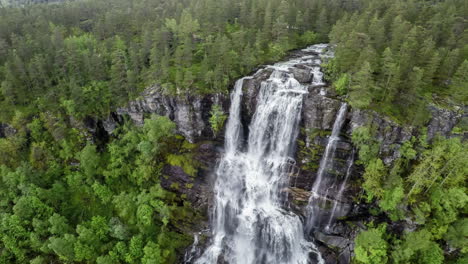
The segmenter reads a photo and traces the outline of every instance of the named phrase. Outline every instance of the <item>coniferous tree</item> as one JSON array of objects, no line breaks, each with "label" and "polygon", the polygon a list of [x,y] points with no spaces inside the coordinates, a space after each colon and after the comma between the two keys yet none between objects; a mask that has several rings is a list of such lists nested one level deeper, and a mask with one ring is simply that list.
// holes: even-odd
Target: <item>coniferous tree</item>
[{"label": "coniferous tree", "polygon": [[451,94],[460,101],[466,103],[468,100],[468,60],[465,60],[459,67],[454,75],[452,80],[451,83]]},{"label": "coniferous tree", "polygon": [[369,106],[372,101],[372,93],[375,88],[372,77],[372,71],[370,63],[366,61],[352,79],[351,82],[349,95],[353,106],[361,108],[362,107],[364,108]]},{"label": "coniferous tree", "polygon": [[128,95],[128,80],[127,71],[128,73],[127,59],[125,43],[118,37],[114,40],[114,46],[113,48],[110,73],[111,81],[110,86],[112,95],[116,98],[121,98],[125,99]]}]

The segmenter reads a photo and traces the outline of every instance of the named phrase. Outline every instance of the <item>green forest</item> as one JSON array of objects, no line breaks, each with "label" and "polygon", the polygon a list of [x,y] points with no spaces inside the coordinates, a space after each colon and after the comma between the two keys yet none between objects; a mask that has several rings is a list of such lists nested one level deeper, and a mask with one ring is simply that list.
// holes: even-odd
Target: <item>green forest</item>
[{"label": "green forest", "polygon": [[[383,216],[388,221],[367,223],[368,228],[356,237],[354,263],[468,263],[468,247],[467,142],[458,137],[448,139],[440,137],[428,142],[423,126],[429,119],[427,108],[430,104],[453,110],[468,103],[468,2],[463,0],[93,0],[75,1],[23,1],[26,5],[0,4],[0,124],[7,124],[16,132],[0,139],[0,263],[99,263],[177,263],[193,239],[186,233],[199,217],[185,198],[161,187],[162,167],[169,163],[183,163],[185,172],[193,175],[198,167],[191,159],[192,145],[175,132],[176,125],[167,118],[155,115],[147,119],[141,128],[126,121],[107,141],[97,140],[75,121],[89,117],[104,118],[117,108],[136,98],[146,87],[159,86],[169,95],[206,94],[228,94],[235,80],[254,71],[258,66],[280,60],[289,51],[327,41],[335,47],[335,57],[326,64],[326,77],[338,94],[343,96],[353,108],[372,109],[402,125],[420,128],[420,135],[403,144],[401,157],[389,168],[378,157],[379,142],[374,139],[372,126],[362,128],[353,134],[352,140],[359,150],[359,162],[365,169],[363,177],[363,201],[373,205],[373,214]],[[415,232],[400,234],[388,233],[388,223],[408,218],[416,219],[420,224]],[[456,128],[455,135],[468,131],[468,121]],[[221,130],[219,122],[213,121],[213,130]]]}]

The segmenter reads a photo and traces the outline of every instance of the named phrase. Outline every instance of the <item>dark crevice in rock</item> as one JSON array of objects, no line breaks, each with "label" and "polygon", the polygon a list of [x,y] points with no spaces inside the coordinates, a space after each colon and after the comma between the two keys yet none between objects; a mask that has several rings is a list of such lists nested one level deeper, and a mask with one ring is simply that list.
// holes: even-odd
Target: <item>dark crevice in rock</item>
[{"label": "dark crevice in rock", "polygon": [[[221,94],[171,96],[163,94],[159,87],[152,87],[144,92],[140,99],[134,101],[110,114],[108,118],[101,121],[85,118],[84,123],[97,138],[107,142],[106,135],[111,135],[115,128],[123,123],[126,116],[137,125],[142,125],[146,116],[152,113],[168,117],[176,123],[178,133],[182,135],[189,141],[197,144],[194,154],[194,158],[198,164],[198,173],[194,176],[189,176],[181,167],[168,165],[163,168],[162,186],[181,195],[185,194],[194,207],[208,216],[209,209],[212,205],[213,170],[222,152],[224,130],[214,137],[209,123],[210,113],[213,104],[219,104],[227,114],[230,105],[229,96]],[[309,85],[309,93],[304,98],[296,155],[296,163],[291,165],[289,184],[283,191],[289,198],[289,209],[301,215],[304,213],[317,172],[319,162],[322,157],[338,111],[342,103],[342,99],[334,93],[327,84],[313,87]],[[334,186],[326,197],[332,201],[336,199],[337,187],[341,185],[347,172],[346,162],[354,152],[350,136],[358,127],[373,124],[376,129],[375,137],[380,143],[379,157],[389,166],[399,157],[399,148],[403,143],[419,133],[415,128],[400,125],[373,111],[350,108],[346,115],[331,169],[325,172],[324,177],[331,178]],[[360,185],[363,170],[362,166],[353,164],[347,186],[339,200],[341,209],[339,213],[340,217],[327,231],[313,233],[315,240],[319,242],[327,263],[349,263],[354,248],[353,241],[357,233],[365,227],[362,223],[374,218],[369,212],[373,205],[358,203],[362,192]],[[241,119],[244,129],[244,140],[248,138],[249,127],[256,105],[261,82],[269,78],[272,72],[268,67],[255,73],[252,78],[244,80]],[[431,106],[429,110],[432,116],[427,125],[428,139],[432,139],[438,134],[449,137],[453,129],[460,121],[463,115],[459,113]],[[296,78],[306,86],[313,77],[309,65],[298,64],[292,67],[292,72]],[[393,223],[388,220],[390,228],[397,233],[412,228],[410,223],[403,221]],[[207,229],[207,223],[201,223],[196,232]],[[0,125],[0,137],[6,135],[4,125]],[[322,211],[325,218],[330,212],[330,208]]]}]

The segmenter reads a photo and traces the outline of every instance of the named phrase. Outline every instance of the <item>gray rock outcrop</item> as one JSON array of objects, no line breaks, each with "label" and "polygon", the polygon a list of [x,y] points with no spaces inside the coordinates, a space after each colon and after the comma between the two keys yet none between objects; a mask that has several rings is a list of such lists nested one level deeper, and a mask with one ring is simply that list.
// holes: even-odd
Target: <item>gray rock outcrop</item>
[{"label": "gray rock outcrop", "polygon": [[0,138],[10,137],[14,135],[17,132],[15,128],[14,128],[8,124],[6,124],[0,123]]},{"label": "gray rock outcrop", "polygon": [[182,135],[191,143],[207,139],[212,139],[214,136],[209,121],[211,108],[213,104],[219,104],[225,108],[227,101],[227,97],[221,94],[203,95],[179,95],[177,96],[164,94],[160,87],[156,86],[144,91],[139,99],[129,102],[127,106],[119,108],[106,119],[102,121],[106,131],[111,134],[118,124],[127,116],[137,125],[143,125],[144,119],[148,117],[152,114],[166,116],[177,124],[177,132]]},{"label": "gray rock outcrop", "polygon": [[[364,170],[358,165],[347,166],[347,160],[358,158],[351,140],[352,133],[360,127],[371,124],[376,128],[375,138],[380,144],[379,156],[386,165],[390,165],[400,156],[399,149],[404,142],[418,135],[418,131],[411,126],[403,126],[374,111],[348,108],[330,171],[326,171],[324,177],[334,178],[325,198],[329,202],[321,212],[324,218],[330,217],[330,208],[337,204],[336,219],[327,231],[311,233],[320,244],[328,263],[349,263],[352,255],[354,238],[360,228],[360,220],[369,218],[368,208],[356,203],[361,189],[358,183]],[[120,108],[106,119],[100,121],[102,128],[110,134],[127,116],[136,124],[141,126],[150,114],[166,116],[177,124],[177,132],[193,143],[198,143],[195,156],[202,168],[194,178],[188,175],[180,167],[168,165],[163,169],[164,179],[161,185],[167,189],[185,194],[195,207],[208,212],[208,208],[212,203],[211,176],[222,147],[222,136],[215,139],[209,123],[210,113],[213,104],[220,104],[226,113],[229,106],[229,97],[225,95],[192,95],[172,96],[164,94],[159,87],[152,87],[144,92],[139,99],[132,101],[125,107]],[[335,95],[327,85],[313,86],[309,84],[313,77],[310,66],[298,64],[291,67],[291,71],[295,78],[304,85],[309,85],[309,92],[304,98],[300,133],[297,144],[296,163],[291,163],[290,185],[283,190],[290,199],[290,209],[302,214],[309,199],[318,168],[338,111],[344,99]],[[241,113],[245,131],[248,134],[248,125],[256,108],[256,104],[261,82],[269,78],[273,70],[266,67],[244,81]],[[452,136],[451,132],[463,116],[459,113],[431,106],[428,110],[432,116],[427,124],[428,140],[432,139],[438,134],[447,137]],[[342,185],[347,173],[351,174],[341,197],[337,197],[338,187]],[[173,187],[175,183],[179,186],[187,186],[193,184],[193,187],[176,190]],[[211,143],[203,142],[210,139]],[[291,54],[296,57],[301,54]],[[353,223],[352,227],[347,223]]]}]

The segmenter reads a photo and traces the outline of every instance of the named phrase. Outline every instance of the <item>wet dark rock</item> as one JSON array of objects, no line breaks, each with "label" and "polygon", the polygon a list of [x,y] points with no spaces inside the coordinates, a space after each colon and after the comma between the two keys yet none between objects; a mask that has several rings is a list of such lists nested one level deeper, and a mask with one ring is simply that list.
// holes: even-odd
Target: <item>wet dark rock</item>
[{"label": "wet dark rock", "polygon": [[249,78],[244,80],[243,86],[242,107],[242,114],[243,120],[241,121],[245,124],[249,124],[254,113],[255,113],[257,102],[257,97],[261,87],[261,83],[269,78],[273,70],[268,68],[257,71],[257,73],[253,75],[251,79]]},{"label": "wet dark rock", "polygon": [[123,123],[123,117],[118,115],[116,112],[112,112],[106,119],[102,120],[103,127],[107,133],[108,132],[110,134],[120,125]]},{"label": "wet dark rock", "polygon": [[194,179],[190,175],[186,174],[182,168],[177,166],[165,165],[162,172],[163,176],[161,179],[161,186],[165,189],[169,190],[176,193],[180,195],[184,194],[187,196],[187,200],[191,202],[193,207],[197,209],[206,210],[209,203],[208,201],[212,198],[208,196],[211,194],[209,186],[202,184],[194,184]]},{"label": "wet dark rock", "polygon": [[[297,166],[302,169],[295,175],[293,188],[289,188],[295,211],[304,212],[306,203],[302,201],[308,196],[317,173],[319,163],[322,157],[338,111],[342,101],[333,94],[328,87],[310,87],[308,96],[304,99],[300,138],[298,140],[304,142],[298,150]],[[332,184],[327,187],[327,195],[325,204],[317,211],[322,219],[328,219],[339,189],[345,177],[347,169],[346,161],[352,154],[353,145],[350,141],[352,133],[359,127],[371,125],[376,129],[375,137],[380,143],[379,157],[385,164],[390,165],[400,157],[399,149],[404,142],[418,135],[418,131],[410,126],[403,126],[382,115],[370,110],[354,109],[350,107],[338,142],[330,170],[324,172],[324,177]],[[325,233],[316,233],[315,238],[323,243],[328,249],[322,251],[327,263],[350,263],[353,247],[352,242],[359,231],[365,228],[361,221],[371,219],[369,212],[369,204],[355,204],[361,192],[360,183],[363,171],[362,167],[354,164],[348,182],[335,212],[336,219]],[[463,116],[453,111],[430,107],[432,117],[427,125],[429,140],[438,134],[447,137],[451,137],[451,132]],[[407,221],[402,221],[389,225],[393,230],[411,230],[415,229],[415,224]],[[315,156],[299,154],[311,149],[316,151]],[[309,166],[309,164],[316,164],[315,168]]]},{"label": "wet dark rock", "polygon": [[397,159],[400,155],[398,151],[402,143],[410,139],[416,131],[411,127],[403,127],[385,117],[383,117],[377,113],[372,111],[356,109],[352,109],[350,113],[350,124],[345,132],[350,135],[358,128],[367,125],[372,125],[376,130],[376,134],[375,138],[380,142],[380,157],[387,166]]},{"label": "wet dark rock", "polygon": [[442,136],[449,137],[453,129],[463,116],[459,113],[445,109],[440,109],[434,106],[429,106],[429,110],[431,113],[431,118],[427,127],[428,131],[427,130],[429,140],[433,139],[437,134]]},{"label": "wet dark rock", "polygon": [[215,142],[203,142],[198,144],[194,151],[193,158],[197,168],[197,174],[194,176],[188,175],[180,166],[165,165],[162,172],[163,176],[161,180],[161,186],[166,189],[174,192],[180,195],[185,194],[187,198],[187,200],[191,202],[193,208],[200,212],[207,212],[208,208],[212,205],[213,194],[212,189],[212,181],[211,177],[216,163],[220,156],[219,147],[219,143]]},{"label": "wet dark rock", "polygon": [[337,232],[337,228],[334,229],[336,235],[327,234],[317,231],[313,234],[317,241],[318,241],[324,245],[326,245],[326,249],[322,250],[322,251],[326,257],[326,263],[333,263],[346,264],[351,263],[351,258],[353,254],[354,246],[354,239],[358,231],[342,225],[343,227]]},{"label": "wet dark rock", "polygon": [[89,116],[86,117],[82,120],[78,120],[70,116],[69,119],[71,126],[76,127],[83,131],[88,131],[87,139],[95,143],[100,150],[104,150],[106,146],[105,146],[109,141],[109,135],[106,129],[105,129],[103,121],[99,119]]},{"label": "wet dark rock", "polygon": [[0,138],[10,137],[16,134],[16,129],[11,126],[7,124],[0,123]]},{"label": "wet dark rock", "polygon": [[352,242],[350,240],[340,236],[328,235],[325,234],[321,232],[315,232],[314,237],[319,241],[325,244],[329,247],[331,248],[340,250],[345,248],[349,246]]},{"label": "wet dark rock", "polygon": [[303,125],[305,129],[309,131],[318,130],[331,130],[338,110],[340,108],[341,102],[338,100],[330,98],[317,94],[310,93],[304,100],[303,111]]},{"label": "wet dark rock", "polygon": [[284,190],[290,194],[292,199],[297,202],[302,203],[307,203],[311,194],[311,192],[306,190],[294,187],[291,187]]},{"label": "wet dark rock", "polygon": [[159,86],[155,86],[144,91],[139,99],[129,102],[127,106],[119,108],[107,118],[103,122],[103,126],[110,135],[118,125],[121,124],[126,116],[137,125],[143,125],[144,119],[149,117],[151,114],[155,114],[167,117],[176,123],[177,127],[177,132],[182,135],[190,142],[197,142],[207,139],[213,139],[214,136],[209,123],[210,113],[213,104],[217,104],[221,105],[222,109],[226,110],[228,101],[228,97],[220,94],[204,95],[167,95]]},{"label": "wet dark rock", "polygon": [[[185,95],[173,96],[164,94],[159,87],[153,87],[146,90],[139,99],[132,101],[125,107],[120,108],[104,120],[85,120],[85,125],[94,135],[105,131],[110,135],[127,117],[138,125],[142,125],[147,117],[152,114],[167,116],[177,124],[177,132],[190,141],[198,145],[193,156],[198,165],[198,174],[190,177],[181,167],[166,165],[163,169],[162,186],[181,195],[185,194],[194,207],[202,212],[207,216],[213,199],[212,184],[213,171],[222,152],[222,135],[214,136],[209,123],[210,111],[213,104],[220,104],[227,114],[229,107],[229,96],[216,94],[208,95]],[[347,161],[355,155],[357,159],[351,139],[352,133],[360,127],[372,124],[376,129],[375,137],[380,143],[379,157],[389,166],[400,156],[399,149],[403,143],[419,133],[413,127],[401,125],[373,111],[348,108],[331,167],[323,175],[330,180],[329,192],[325,196],[328,201],[324,209],[319,211],[324,219],[330,215],[334,202],[338,202],[338,210],[335,214],[337,218],[328,229],[312,234],[320,244],[319,248],[327,263],[350,263],[354,246],[353,241],[356,235],[364,228],[363,221],[376,218],[368,213],[373,205],[359,203],[359,198],[362,191],[360,184],[362,180],[363,168],[355,164],[351,167],[347,185],[341,198],[336,195],[348,171]],[[311,193],[310,191],[315,180],[319,164],[328,141],[338,111],[343,102],[328,85],[308,86],[309,93],[304,98],[295,162],[291,166],[289,184],[283,191],[289,199],[291,211],[303,215]],[[261,86],[261,82],[269,78],[272,72],[269,67],[260,70],[250,78],[244,79],[241,114],[246,136],[248,132],[248,126],[257,107],[257,99]],[[429,140],[438,134],[448,137],[463,116],[459,113],[431,106],[429,110],[432,116],[427,125]],[[297,80],[305,85],[311,81],[313,77],[310,71],[310,63],[300,63],[293,66],[291,70]],[[397,232],[414,229],[416,225],[409,220],[391,223],[389,227]],[[0,125],[0,137],[8,136],[4,125]],[[206,222],[193,232],[206,229]],[[301,55],[300,52],[291,56]]]},{"label": "wet dark rock", "polygon": [[304,68],[300,68],[294,67],[296,68],[291,68],[291,71],[295,79],[301,83],[309,83],[312,81],[313,77],[313,75],[310,69]]}]

